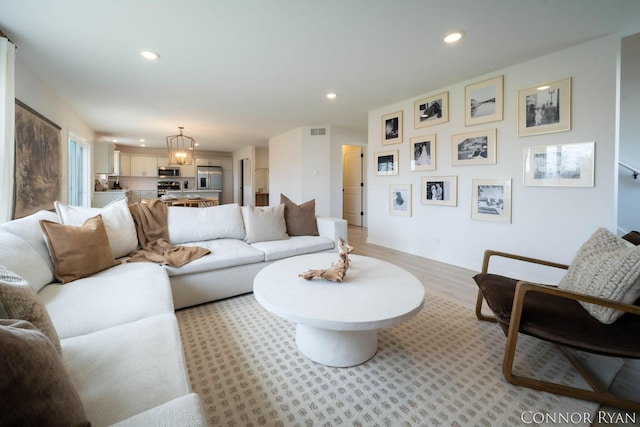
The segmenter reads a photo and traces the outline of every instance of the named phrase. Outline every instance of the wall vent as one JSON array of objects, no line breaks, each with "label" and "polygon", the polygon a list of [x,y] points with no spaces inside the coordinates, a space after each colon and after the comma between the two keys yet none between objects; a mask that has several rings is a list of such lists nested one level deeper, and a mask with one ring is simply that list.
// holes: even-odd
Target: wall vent
[{"label": "wall vent", "polygon": [[310,131],[310,135],[313,136],[321,136],[326,135],[326,128],[311,128]]}]

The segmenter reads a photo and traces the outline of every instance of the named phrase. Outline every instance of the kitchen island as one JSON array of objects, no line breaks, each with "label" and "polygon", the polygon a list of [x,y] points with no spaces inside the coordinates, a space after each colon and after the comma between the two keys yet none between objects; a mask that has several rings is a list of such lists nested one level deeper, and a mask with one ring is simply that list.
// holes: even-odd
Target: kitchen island
[{"label": "kitchen island", "polygon": [[220,201],[221,197],[221,190],[199,190],[178,190],[174,191],[170,190],[166,191],[166,195],[175,197],[179,199],[190,199],[194,198],[211,199],[215,199]]},{"label": "kitchen island", "polygon": [[114,201],[126,196],[129,200],[129,190],[108,190],[106,191],[94,191],[92,201],[92,207],[99,208],[105,207],[105,206]]}]

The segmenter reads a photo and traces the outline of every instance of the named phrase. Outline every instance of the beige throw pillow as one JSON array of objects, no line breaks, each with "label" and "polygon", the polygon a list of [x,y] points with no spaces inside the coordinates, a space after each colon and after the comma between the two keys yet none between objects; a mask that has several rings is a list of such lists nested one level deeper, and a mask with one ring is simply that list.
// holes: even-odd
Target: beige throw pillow
[{"label": "beige throw pillow", "polygon": [[0,425],[8,426],[90,426],[80,398],[70,379],[60,356],[48,338],[33,325],[23,320],[0,320]]},{"label": "beige throw pillow", "polygon": [[22,277],[0,265],[0,319],[18,319],[28,321],[40,330],[44,335],[48,337],[58,352],[61,352],[60,342],[59,337],[53,325],[50,317],[44,305],[35,292]]},{"label": "beige throw pillow", "polygon": [[64,225],[41,219],[40,224],[44,232],[55,268],[55,276],[62,283],[67,283],[93,274],[118,264],[113,257],[106,231],[101,215],[88,219],[81,227]]},{"label": "beige throw pillow", "polygon": [[290,236],[315,236],[319,235],[317,227],[315,211],[315,199],[310,200],[302,204],[298,205],[293,202],[282,193],[280,196],[280,203],[284,204],[285,208],[285,218],[287,233]]},{"label": "beige throw pillow", "polygon": [[284,204],[271,207],[263,207],[243,206],[242,211],[246,234],[245,241],[248,243],[253,243],[265,241],[279,240],[288,239],[289,237],[286,232],[286,225],[284,217]]},{"label": "beige throw pillow", "polygon": [[[636,246],[618,237],[605,228],[599,228],[580,248],[567,273],[558,285],[559,288],[625,303],[632,304],[640,297],[640,246]],[[625,312],[589,303],[580,303],[594,318],[605,324],[611,324]]]}]

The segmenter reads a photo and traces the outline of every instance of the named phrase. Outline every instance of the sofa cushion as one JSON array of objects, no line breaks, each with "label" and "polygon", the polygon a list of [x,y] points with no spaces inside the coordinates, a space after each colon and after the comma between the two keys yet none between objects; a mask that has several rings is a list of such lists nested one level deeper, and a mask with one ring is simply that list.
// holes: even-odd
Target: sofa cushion
[{"label": "sofa cushion", "polygon": [[[230,239],[218,239],[198,242],[186,243],[183,246],[188,246],[192,245],[209,249],[211,253],[199,259],[193,261],[178,268],[164,266],[170,276],[175,276],[210,271],[242,265],[261,262],[265,260],[265,256],[264,252],[249,245],[242,240]],[[187,209],[198,210],[194,208],[186,208]]]},{"label": "sofa cushion", "polygon": [[264,252],[266,261],[271,261],[293,256],[323,251],[333,250],[334,246],[334,241],[326,237],[316,236],[294,236],[286,240],[270,241],[253,243],[252,246]]},{"label": "sofa cushion", "polygon": [[239,239],[241,240],[245,238],[245,229],[240,208],[238,204],[227,204],[223,205],[203,208],[173,207],[168,207],[168,217],[169,241],[173,244],[179,244],[189,242],[195,242],[218,239]]},{"label": "sofa cushion", "polygon": [[284,203],[277,206],[260,207],[246,206],[242,206],[242,214],[246,231],[245,241],[248,243],[267,241],[288,239],[289,237],[286,232],[286,224],[284,216]]},{"label": "sofa cushion", "polygon": [[[580,248],[567,273],[558,285],[559,288],[603,298],[630,304],[634,303],[640,295],[640,246],[636,246],[621,238],[604,228],[599,228]],[[594,317],[605,324],[610,324],[617,320],[625,312],[593,304],[580,302],[582,306]]]},{"label": "sofa cushion", "polygon": [[[66,366],[72,367],[70,374],[71,380],[79,394],[88,417],[94,426],[106,426],[121,421],[190,393],[191,389],[182,347],[178,324],[174,313],[166,313],[98,331],[90,334],[69,338],[62,340],[63,358]],[[160,420],[156,420],[156,425],[166,425]]]},{"label": "sofa cushion", "polygon": [[55,277],[64,284],[93,274],[113,266],[117,264],[112,253],[104,224],[100,215],[89,219],[81,226],[68,226],[45,220],[39,221],[46,237],[51,256],[54,262]]},{"label": "sofa cushion", "polygon": [[0,421],[3,426],[89,426],[81,400],[71,381],[60,356],[48,338],[30,323],[22,320],[0,320]]},{"label": "sofa cushion", "polygon": [[163,313],[173,312],[173,303],[168,276],[161,266],[153,263],[125,263],[100,272],[90,277],[80,279],[65,285],[51,284],[42,289],[39,295],[50,315],[53,323],[61,339],[90,333],[103,329]]},{"label": "sofa cushion", "polygon": [[298,205],[281,193],[280,203],[284,204],[285,208],[285,213],[286,231],[289,236],[301,236],[308,235],[315,236],[319,235],[316,221],[315,208],[315,199],[310,200],[302,204]]},{"label": "sofa cushion", "polygon": [[[15,272],[26,280],[36,293],[47,284],[55,281],[53,263],[47,250],[47,260],[43,259],[37,251],[23,239],[9,232],[0,229],[0,263],[10,270]],[[44,238],[39,224],[41,238],[44,245]]]},{"label": "sofa cushion", "polygon": [[18,319],[27,321],[32,324],[42,332],[52,343],[57,350],[61,352],[60,341],[58,335],[53,325],[50,317],[44,305],[35,292],[23,278],[0,265],[0,319]]},{"label": "sofa cushion", "polygon": [[54,267],[39,223],[41,219],[58,222],[58,217],[55,213],[47,211],[40,211],[28,216],[0,224],[0,264],[15,272],[27,280],[31,287],[37,292],[45,285],[54,281]]},{"label": "sofa cushion", "polygon": [[68,225],[80,226],[88,219],[99,214],[102,216],[114,258],[122,257],[137,249],[138,243],[134,222],[128,206],[127,198],[123,197],[112,202],[102,208],[93,208],[73,206],[69,206],[57,201],[54,205],[62,223]]}]

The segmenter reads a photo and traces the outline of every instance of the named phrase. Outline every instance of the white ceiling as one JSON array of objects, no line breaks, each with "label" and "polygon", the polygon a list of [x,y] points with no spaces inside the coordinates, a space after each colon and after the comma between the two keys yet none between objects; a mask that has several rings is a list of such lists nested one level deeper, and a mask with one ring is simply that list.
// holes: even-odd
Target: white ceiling
[{"label": "white ceiling", "polygon": [[[140,138],[146,139],[148,146],[165,147],[164,136],[176,133],[179,125],[206,150],[233,151],[247,145],[266,145],[269,138],[301,126],[331,125],[366,130],[368,111],[425,93],[614,32],[622,36],[640,32],[640,0],[315,0],[52,0],[1,0],[0,5],[0,28],[17,44],[17,59],[25,64],[67,102],[101,136],[118,139],[121,144],[137,145]],[[465,38],[455,46],[445,46],[440,39],[450,30],[464,30]],[[140,59],[141,49],[159,51],[161,59],[152,63]],[[330,91],[338,92],[338,98],[330,102],[324,95]]]}]

